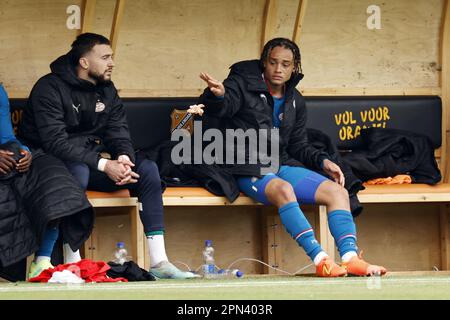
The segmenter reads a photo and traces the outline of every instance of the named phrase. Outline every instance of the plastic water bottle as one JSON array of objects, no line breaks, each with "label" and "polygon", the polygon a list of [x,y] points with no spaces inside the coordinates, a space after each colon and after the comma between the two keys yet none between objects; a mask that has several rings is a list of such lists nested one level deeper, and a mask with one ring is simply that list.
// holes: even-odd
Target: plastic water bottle
[{"label": "plastic water bottle", "polygon": [[128,261],[128,254],[126,248],[125,250],[124,242],[118,242],[114,253],[114,258],[113,262],[122,265]]},{"label": "plastic water bottle", "polygon": [[239,278],[243,277],[244,273],[238,269],[222,269],[218,271],[218,274],[220,278]]},{"label": "plastic water bottle", "polygon": [[212,278],[216,278],[217,273],[215,271],[214,249],[212,246],[212,241],[210,240],[206,240],[205,243],[205,247],[203,251],[203,258],[204,264],[202,265],[202,269],[204,277],[205,278],[211,279]]}]

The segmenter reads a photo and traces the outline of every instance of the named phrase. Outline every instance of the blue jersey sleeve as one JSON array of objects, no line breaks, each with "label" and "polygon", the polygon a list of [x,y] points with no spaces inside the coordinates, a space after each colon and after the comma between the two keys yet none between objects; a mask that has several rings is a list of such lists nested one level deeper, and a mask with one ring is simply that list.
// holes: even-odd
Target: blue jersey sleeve
[{"label": "blue jersey sleeve", "polygon": [[7,94],[5,90],[0,83],[0,145],[8,142],[15,141],[21,145],[24,150],[30,151],[27,147],[22,145],[17,139],[14,134],[11,121],[9,102]]}]

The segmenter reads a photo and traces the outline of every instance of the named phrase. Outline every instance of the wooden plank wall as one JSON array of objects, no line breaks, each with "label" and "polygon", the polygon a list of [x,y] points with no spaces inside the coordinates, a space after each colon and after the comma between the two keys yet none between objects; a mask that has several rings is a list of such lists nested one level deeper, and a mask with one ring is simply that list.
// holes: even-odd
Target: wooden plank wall
[{"label": "wooden plank wall", "polygon": [[[219,207],[206,208],[202,207],[171,207],[165,209],[165,221],[166,231],[165,235],[166,249],[169,258],[181,268],[187,270],[183,263],[196,270],[202,262],[202,250],[204,246],[204,241],[208,239],[213,241],[213,246],[216,250],[215,257],[217,266],[225,268],[235,261],[243,257],[262,260],[262,226],[260,222],[261,216],[256,208],[235,207],[231,208]],[[115,244],[123,240],[130,251],[130,220],[128,216],[121,214],[117,209],[107,208],[101,208],[97,210],[97,215],[92,252],[89,252],[90,258],[108,261],[112,259]],[[239,268],[247,274],[262,273],[263,265],[250,261],[242,261],[237,263],[235,267]],[[145,267],[148,268],[150,263],[146,248],[145,255]]]},{"label": "wooden plank wall", "polygon": [[430,0],[407,0],[385,1],[379,3],[382,19],[381,30],[368,30],[366,23],[367,18],[366,9],[375,2],[369,0],[357,1],[339,0],[335,1],[317,0],[309,3],[306,13],[302,41],[305,77],[303,84],[305,88],[339,87],[343,88],[364,87],[409,87],[422,88],[438,86],[439,50],[439,34],[442,10],[442,1]]},{"label": "wooden plank wall", "polygon": [[49,63],[67,50],[76,36],[77,31],[67,29],[66,24],[67,17],[66,10],[69,5],[81,5],[80,1],[65,0],[45,1],[12,1],[0,0],[0,80],[5,86],[11,96],[27,97],[33,85],[38,78],[49,72]]},{"label": "wooden plank wall", "polygon": [[[371,1],[338,0],[334,1],[317,0],[308,2],[305,14],[301,43],[305,78],[300,87],[308,94],[321,94],[331,89],[333,94],[341,92],[347,93],[369,91],[378,88],[394,93],[400,89],[416,88],[430,92],[439,87],[439,36],[444,0],[391,0],[380,3],[382,23],[382,30],[367,30],[366,21],[370,15],[366,11]],[[202,70],[206,70],[222,80],[228,73],[228,67],[235,61],[259,57],[265,0],[230,1],[210,0],[173,1],[157,0],[134,0],[125,4],[116,52],[116,69],[113,79],[125,96],[197,94],[204,87],[197,74]],[[53,59],[67,51],[77,32],[66,28],[66,8],[70,5],[81,5],[81,1],[56,0],[52,1],[19,0],[15,1],[0,0],[0,78],[12,96],[26,96],[36,80],[48,71],[48,65]],[[292,37],[298,5],[298,0],[271,0],[275,5],[273,36]],[[96,0],[92,31],[109,36],[113,19],[115,1],[109,0]]]}]

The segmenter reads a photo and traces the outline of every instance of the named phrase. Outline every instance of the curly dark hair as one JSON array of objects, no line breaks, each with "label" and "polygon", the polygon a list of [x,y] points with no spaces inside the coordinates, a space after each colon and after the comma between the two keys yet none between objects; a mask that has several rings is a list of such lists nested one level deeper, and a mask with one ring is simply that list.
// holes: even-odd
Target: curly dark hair
[{"label": "curly dark hair", "polygon": [[293,54],[294,58],[294,74],[302,74],[301,61],[301,57],[300,50],[296,43],[286,38],[275,38],[268,41],[264,46],[260,59],[261,68],[264,69],[264,63],[269,56],[272,49],[279,46],[291,50]]}]

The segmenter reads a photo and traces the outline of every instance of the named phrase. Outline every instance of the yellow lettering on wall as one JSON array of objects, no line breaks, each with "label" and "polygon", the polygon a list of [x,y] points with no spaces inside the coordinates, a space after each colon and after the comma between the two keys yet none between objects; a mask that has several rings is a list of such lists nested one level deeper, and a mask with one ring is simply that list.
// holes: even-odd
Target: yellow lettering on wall
[{"label": "yellow lettering on wall", "polygon": [[18,125],[20,122],[22,117],[23,111],[24,110],[16,110],[11,113],[11,120],[13,125]]},{"label": "yellow lettering on wall", "polygon": [[359,136],[361,131],[361,127],[358,125],[355,129],[354,138],[355,136],[355,138]]},{"label": "yellow lettering on wall", "polygon": [[367,110],[364,110],[360,112],[361,119],[363,123],[365,123],[367,119]]},{"label": "yellow lettering on wall", "polygon": [[357,122],[353,117],[353,112],[349,111],[347,111],[337,114],[334,115],[336,125],[340,125],[342,123],[343,125],[356,124]]},{"label": "yellow lettering on wall", "polygon": [[382,108],[377,108],[376,111],[376,120],[378,121],[382,121],[383,119],[383,112]]},{"label": "yellow lettering on wall", "polygon": [[348,126],[347,129],[347,140],[350,140],[354,138],[352,132],[352,127]]},{"label": "yellow lettering on wall", "polygon": [[339,131],[339,137],[341,141],[345,141],[346,137],[346,132],[345,127],[342,127]]},{"label": "yellow lettering on wall", "polygon": [[371,122],[378,121],[383,121],[390,120],[389,112],[389,108],[386,106],[382,106],[384,107],[371,108],[368,110],[364,110],[360,111],[360,117],[363,123],[367,122],[367,121]]},{"label": "yellow lettering on wall", "polygon": [[368,114],[368,120],[371,122],[375,121],[375,109],[373,108],[371,108]]},{"label": "yellow lettering on wall", "polygon": [[353,118],[353,113],[348,111],[345,111],[343,118],[343,124],[347,125],[350,124],[355,124],[356,122]]},{"label": "yellow lettering on wall", "polygon": [[381,106],[377,107],[371,107],[365,110],[361,110],[359,113],[360,118],[355,120],[353,111],[344,111],[340,113],[334,115],[336,125],[340,126],[339,133],[339,137],[340,141],[345,141],[354,139],[361,135],[361,130],[366,129],[370,127],[379,128],[386,128],[388,119],[390,121],[389,110],[389,106]]},{"label": "yellow lettering on wall", "polygon": [[340,124],[342,120],[342,113],[338,113],[340,114],[336,114],[334,115],[335,119],[336,125],[340,125]]},{"label": "yellow lettering on wall", "polygon": [[389,113],[389,108],[385,106],[383,108],[383,119],[384,121],[389,120],[390,120]]}]

